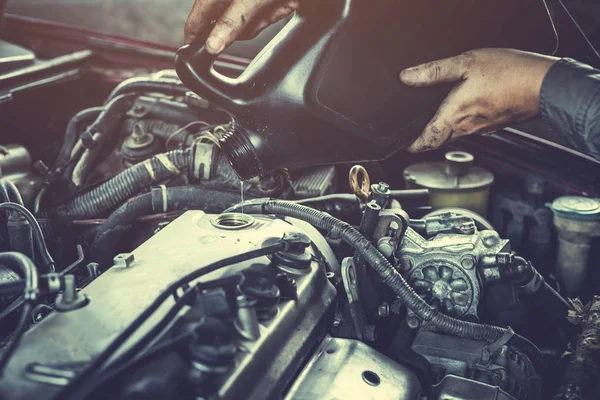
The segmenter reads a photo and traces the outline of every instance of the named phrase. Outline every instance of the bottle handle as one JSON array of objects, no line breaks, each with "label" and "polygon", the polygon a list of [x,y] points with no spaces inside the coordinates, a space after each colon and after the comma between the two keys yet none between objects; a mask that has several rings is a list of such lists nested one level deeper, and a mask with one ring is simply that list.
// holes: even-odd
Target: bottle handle
[{"label": "bottle handle", "polygon": [[176,52],[175,61],[175,68],[178,75],[181,80],[189,89],[208,100],[213,102],[223,107],[225,102],[233,103],[232,99],[239,95],[239,89],[242,84],[240,80],[231,78],[221,74],[214,69],[214,64],[218,56],[212,54],[207,51],[204,44],[204,40],[195,40],[189,44],[182,47]]}]

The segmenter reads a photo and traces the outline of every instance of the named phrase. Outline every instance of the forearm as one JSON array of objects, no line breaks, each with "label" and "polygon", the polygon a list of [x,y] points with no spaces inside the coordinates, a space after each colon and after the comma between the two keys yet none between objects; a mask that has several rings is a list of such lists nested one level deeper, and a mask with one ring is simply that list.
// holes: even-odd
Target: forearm
[{"label": "forearm", "polygon": [[600,159],[600,71],[570,59],[561,59],[553,65],[547,74],[542,84],[540,99],[540,106],[543,117],[550,122],[554,129],[567,138],[577,150]]}]

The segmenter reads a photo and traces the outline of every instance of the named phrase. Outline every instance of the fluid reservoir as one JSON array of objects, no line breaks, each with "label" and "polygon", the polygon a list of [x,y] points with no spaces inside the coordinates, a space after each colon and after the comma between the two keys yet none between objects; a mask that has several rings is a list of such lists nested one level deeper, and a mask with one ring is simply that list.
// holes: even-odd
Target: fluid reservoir
[{"label": "fluid reservoir", "polygon": [[600,200],[578,196],[565,196],[556,199],[550,206],[554,215],[554,223],[558,235],[557,274],[563,284],[568,295],[576,295],[581,288],[586,277],[592,240],[596,237],[600,237]]},{"label": "fluid reservoir", "polygon": [[486,215],[490,188],[494,181],[494,176],[490,171],[473,165],[474,158],[470,153],[459,151],[452,151],[445,154],[445,162],[424,162],[407,167],[404,173],[404,177],[407,188],[424,188],[429,189],[432,207],[436,209],[451,207],[459,207],[468,209],[484,216]]}]

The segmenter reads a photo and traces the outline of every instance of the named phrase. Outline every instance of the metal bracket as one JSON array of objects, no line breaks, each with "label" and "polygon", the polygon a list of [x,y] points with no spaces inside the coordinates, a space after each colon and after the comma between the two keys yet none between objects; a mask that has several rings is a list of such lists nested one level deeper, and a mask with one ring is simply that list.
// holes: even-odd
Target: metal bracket
[{"label": "metal bracket", "polygon": [[362,340],[371,341],[375,340],[375,333],[374,326],[368,326],[366,323],[366,316],[360,300],[357,282],[357,273],[353,258],[348,257],[342,261],[341,270],[342,279],[348,300],[350,314],[351,316],[357,339]]},{"label": "metal bracket", "polygon": [[379,219],[373,235],[373,243],[379,243],[380,240],[385,238],[387,243],[393,247],[391,253],[395,254],[398,247],[402,241],[409,225],[409,217],[407,213],[400,209],[384,209],[379,214]]}]

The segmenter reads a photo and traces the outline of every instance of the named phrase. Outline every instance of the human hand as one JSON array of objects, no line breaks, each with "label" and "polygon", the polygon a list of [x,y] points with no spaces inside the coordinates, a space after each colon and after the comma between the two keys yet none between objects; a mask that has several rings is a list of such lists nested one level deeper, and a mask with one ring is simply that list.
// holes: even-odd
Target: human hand
[{"label": "human hand", "polygon": [[268,26],[286,17],[295,11],[299,5],[299,0],[196,0],[185,25],[184,35],[186,44],[190,43],[197,35],[202,33],[212,22],[216,21],[206,43],[206,50],[212,54],[219,54],[234,41],[239,38],[244,39],[252,38]]},{"label": "human hand", "polygon": [[430,150],[438,147],[450,140],[463,136],[477,133],[490,134],[510,124],[521,122],[536,117],[540,112],[540,93],[542,82],[546,74],[557,58],[509,49],[481,49],[464,53],[458,56],[424,64],[404,70],[400,75],[402,82],[409,86],[426,87],[442,83],[457,83],[440,107],[421,135],[407,150],[413,152]]}]

